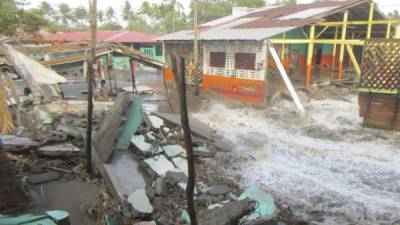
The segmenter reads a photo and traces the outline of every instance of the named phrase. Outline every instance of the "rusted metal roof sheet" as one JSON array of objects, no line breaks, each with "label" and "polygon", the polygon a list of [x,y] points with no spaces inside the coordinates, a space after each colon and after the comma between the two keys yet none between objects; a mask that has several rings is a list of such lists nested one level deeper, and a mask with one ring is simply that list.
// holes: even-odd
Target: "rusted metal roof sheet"
[{"label": "rusted metal roof sheet", "polygon": [[[219,29],[211,30],[206,32],[200,33],[200,40],[255,40],[257,41],[265,39],[296,28],[297,27],[292,27],[273,27],[269,28],[241,29],[229,29],[231,28],[223,29]],[[193,31],[183,31],[182,32],[170,34],[163,37],[159,39],[160,41],[165,40],[188,41],[193,40]]]},{"label": "rusted metal roof sheet", "polygon": [[[138,32],[120,31],[99,31],[96,38],[98,42],[108,42],[131,43],[151,43],[156,42],[155,39],[160,36],[155,34],[150,34]],[[64,33],[48,34],[42,36],[47,41],[66,41],[73,42],[82,41],[86,41],[90,40],[90,32],[62,32]]]},{"label": "rusted metal roof sheet", "polygon": [[279,18],[279,20],[283,20],[298,19],[306,19],[306,18],[314,16],[327,12],[338,8],[340,6],[333,6],[331,7],[325,7],[315,8],[303,10],[299,12],[295,13],[285,16]]},{"label": "rusted metal roof sheet", "polygon": [[[290,30],[295,28],[300,27],[318,22],[328,15],[338,12],[347,8],[368,2],[365,0],[350,0],[348,1],[336,1],[316,3],[291,5],[290,6],[268,7],[258,9],[245,13],[241,17],[233,16],[226,17],[204,24],[200,28],[200,40],[262,40]],[[180,41],[182,40],[189,41],[193,40],[193,31],[181,31],[160,37],[156,40],[163,41]]]}]

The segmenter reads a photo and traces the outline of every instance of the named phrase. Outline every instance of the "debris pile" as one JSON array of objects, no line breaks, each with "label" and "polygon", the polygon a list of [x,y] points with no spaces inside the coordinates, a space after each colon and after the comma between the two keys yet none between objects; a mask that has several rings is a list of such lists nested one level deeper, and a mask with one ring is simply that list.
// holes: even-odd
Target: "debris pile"
[{"label": "debris pile", "polygon": [[[155,112],[151,113],[144,112],[141,107],[142,101],[139,97],[134,97],[124,94],[119,97],[95,137],[95,163],[98,170],[104,177],[107,185],[115,197],[119,199],[123,206],[129,208],[129,214],[136,220],[165,225],[174,224],[191,224],[186,207],[186,189],[188,172],[186,154],[183,144],[183,135],[178,115],[172,114]],[[214,130],[199,121],[192,118],[191,123],[196,161],[197,180],[195,194],[199,223],[205,225],[240,224],[253,224],[250,222],[260,217],[266,219],[278,219],[278,209],[272,196],[255,186],[251,187],[243,192],[230,180],[219,176],[212,172],[218,170],[214,155],[222,145],[216,146],[216,138]],[[108,127],[113,127],[115,123],[121,125],[122,129],[104,129]],[[129,137],[128,145],[125,137]],[[122,217],[115,214],[114,218]]]}]

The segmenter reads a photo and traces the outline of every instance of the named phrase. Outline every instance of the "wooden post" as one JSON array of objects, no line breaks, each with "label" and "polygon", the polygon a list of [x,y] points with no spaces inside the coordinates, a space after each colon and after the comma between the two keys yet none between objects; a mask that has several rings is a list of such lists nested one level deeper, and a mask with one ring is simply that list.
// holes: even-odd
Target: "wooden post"
[{"label": "wooden post", "polygon": [[367,39],[370,39],[371,38],[372,24],[373,19],[374,15],[374,11],[375,5],[373,1],[371,1],[370,6],[369,17],[368,22],[367,35]]},{"label": "wooden post", "polygon": [[[333,56],[332,61],[332,72],[336,67],[336,56],[337,48],[337,44],[334,44],[333,47],[332,58]],[[338,26],[336,26],[335,29],[335,35],[334,39],[337,40],[338,36]]]},{"label": "wooden post", "polygon": [[[352,65],[352,60],[354,60],[350,57],[349,57],[348,64],[348,68],[350,68],[354,65]],[[354,40],[355,38],[355,33],[353,32],[351,36],[351,39]],[[353,54],[353,45],[349,45],[350,49],[351,47],[351,51]],[[346,44],[346,50],[348,47],[347,45],[349,44]],[[347,51],[349,55],[350,56],[350,55],[349,51]]]},{"label": "wooden post", "polygon": [[91,154],[92,150],[92,125],[93,103],[93,89],[94,69],[95,57],[96,39],[97,17],[96,13],[97,9],[97,0],[89,0],[90,14],[91,19],[90,20],[91,39],[90,42],[90,53],[88,59],[87,81],[88,87],[88,94],[87,123],[86,146],[86,169],[87,173],[92,174],[93,170],[92,169],[92,158]]},{"label": "wooden post", "polygon": [[134,60],[130,59],[130,65],[131,71],[130,69],[131,77],[132,87],[132,91],[133,93],[137,93],[136,84],[134,70],[134,66],[135,66],[133,61]]},{"label": "wooden post", "polygon": [[195,0],[193,1],[194,7],[194,46],[193,44],[194,50],[194,70],[193,70],[195,77],[195,95],[198,96],[199,96],[200,89],[199,86],[200,80],[199,82],[200,77],[197,76],[200,68],[199,65],[199,39],[198,20],[198,9],[197,0]]},{"label": "wooden post", "polygon": [[358,63],[352,48],[349,44],[346,44],[346,46],[349,56],[350,60],[351,60],[354,67],[356,73],[359,78],[361,74],[361,69]]},{"label": "wooden post", "polygon": [[307,64],[306,73],[305,84],[306,86],[310,84],[311,80],[312,64],[313,55],[314,47],[315,28],[315,25],[312,25],[310,28],[310,42],[308,46],[307,59]]},{"label": "wooden post", "polygon": [[392,24],[390,23],[387,24],[386,39],[390,39],[391,37],[391,32]]},{"label": "wooden post", "polygon": [[265,57],[264,64],[264,83],[265,101],[266,106],[268,103],[268,94],[269,89],[268,87],[269,83],[268,68],[268,49],[269,45],[266,39],[264,42],[264,48],[265,54],[264,52]]},{"label": "wooden post", "polygon": [[175,76],[176,81],[179,95],[180,107],[181,121],[182,127],[184,134],[185,147],[187,155],[188,167],[188,181],[186,191],[188,205],[188,209],[190,220],[192,225],[198,225],[195,204],[194,200],[195,178],[195,170],[193,150],[193,146],[191,132],[188,115],[187,102],[186,97],[186,93],[185,64],[183,56],[179,63],[179,70],[177,64],[176,59],[173,59],[173,69]]},{"label": "wooden post", "polygon": [[338,76],[338,80],[342,80],[343,78],[343,64],[345,49],[345,42],[347,31],[347,24],[346,24],[348,20],[348,11],[346,10],[344,14],[343,21],[342,33],[341,40],[340,48],[339,63]]},{"label": "wooden post", "polygon": [[109,92],[111,93],[113,92],[112,81],[110,69],[111,69],[110,62],[110,54],[108,54],[107,57],[107,73],[109,84],[109,90],[110,88]]},{"label": "wooden post", "polygon": [[[284,42],[281,46],[281,60],[284,64],[285,56],[285,46]],[[284,41],[286,38],[286,32],[283,32],[282,37]]]}]

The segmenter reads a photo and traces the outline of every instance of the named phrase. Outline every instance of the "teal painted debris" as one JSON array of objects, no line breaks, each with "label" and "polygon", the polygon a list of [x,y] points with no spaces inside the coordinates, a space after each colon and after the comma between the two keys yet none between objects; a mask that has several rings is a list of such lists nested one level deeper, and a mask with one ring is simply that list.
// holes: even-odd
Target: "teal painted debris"
[{"label": "teal painted debris", "polygon": [[27,214],[15,217],[8,216],[6,215],[1,215],[0,213],[0,225],[55,225],[60,224],[64,222],[69,219],[69,213],[65,211],[55,210],[53,211],[47,211],[45,215],[39,215]]},{"label": "teal painted debris", "polygon": [[142,214],[151,214],[153,211],[153,207],[150,202],[149,198],[148,198],[145,190],[144,189],[140,189],[136,191],[129,195],[128,200],[135,212]]},{"label": "teal painted debris", "polygon": [[189,215],[187,210],[182,210],[182,212],[181,219],[184,224],[191,224],[190,216]]},{"label": "teal painted debris", "polygon": [[165,145],[167,146],[163,146],[164,152],[165,155],[169,158],[177,157],[178,156],[182,156],[186,157],[186,153],[185,149],[184,149],[179,145]]},{"label": "teal painted debris", "polygon": [[240,195],[239,200],[243,200],[247,198],[257,201],[258,203],[257,207],[254,213],[247,217],[247,220],[251,220],[256,219],[259,217],[266,216],[271,216],[275,213],[277,209],[275,204],[274,202],[274,198],[263,190],[256,186],[252,186],[249,188],[244,192]]},{"label": "teal painted debris", "polygon": [[176,170],[173,164],[163,155],[159,155],[152,157],[145,160],[143,161],[159,176],[164,176],[167,172],[168,171],[176,171]]},{"label": "teal painted debris", "polygon": [[107,225],[118,225],[118,222],[116,217],[111,215],[106,215],[106,219]]},{"label": "teal painted debris", "polygon": [[172,160],[177,168],[181,171],[184,172],[187,177],[188,175],[188,163],[186,159],[180,156],[176,157],[175,156]]},{"label": "teal painted debris", "polygon": [[145,141],[145,137],[142,135],[133,135],[131,139],[131,143],[133,144],[136,149],[144,153],[150,152],[153,146]]},{"label": "teal painted debris", "polygon": [[132,100],[133,102],[129,111],[127,115],[127,119],[125,123],[123,131],[121,136],[118,140],[116,147],[117,150],[123,150],[123,151],[128,149],[132,137],[136,132],[137,130],[140,125],[142,119],[141,114],[141,108],[143,103],[143,99],[137,96],[134,96]]}]

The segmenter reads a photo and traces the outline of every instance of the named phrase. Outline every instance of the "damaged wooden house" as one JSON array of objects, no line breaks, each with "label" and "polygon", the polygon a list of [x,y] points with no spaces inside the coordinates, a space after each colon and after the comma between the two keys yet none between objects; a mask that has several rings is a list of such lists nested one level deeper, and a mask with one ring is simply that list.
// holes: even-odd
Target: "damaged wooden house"
[{"label": "damaged wooden house", "polygon": [[[374,2],[369,0],[350,0],[346,1],[333,1],[283,6],[269,6],[257,9],[243,8],[233,8],[232,15],[199,25],[200,52],[202,75],[201,79],[202,89],[206,91],[213,91],[225,96],[252,102],[262,102],[270,97],[283,86],[275,61],[267,54],[268,46],[273,47],[277,52],[282,63],[295,87],[331,80],[358,79],[361,73],[360,67],[365,41],[369,39],[391,39],[395,37],[395,27],[400,21],[387,19],[379,10]],[[189,60],[193,58],[193,30],[184,30],[157,38],[162,42],[166,57],[172,54],[183,56]],[[165,73],[167,79],[173,79],[172,70],[167,69]]]}]

